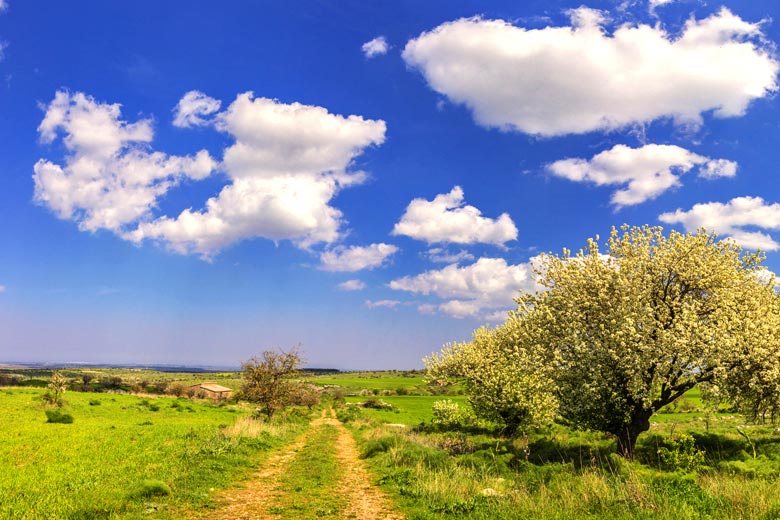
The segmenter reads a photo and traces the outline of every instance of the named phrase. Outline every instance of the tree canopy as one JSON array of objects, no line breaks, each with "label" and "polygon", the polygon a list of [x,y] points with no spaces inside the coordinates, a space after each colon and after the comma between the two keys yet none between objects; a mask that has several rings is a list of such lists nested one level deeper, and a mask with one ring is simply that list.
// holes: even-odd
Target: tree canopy
[{"label": "tree canopy", "polygon": [[296,386],[291,379],[299,374],[299,369],[303,361],[298,348],[294,347],[287,352],[270,350],[264,352],[258,357],[254,357],[242,363],[244,382],[240,394],[242,398],[260,405],[260,411],[269,418],[288,404],[290,397]]},{"label": "tree canopy", "polygon": [[[486,416],[512,416],[504,408],[515,406],[528,421],[545,416],[539,413],[525,413],[530,402],[557,404],[557,417],[567,425],[615,434],[619,453],[632,458],[637,436],[648,429],[651,415],[698,384],[707,385],[707,393],[713,400],[727,400],[755,419],[775,418],[780,408],[780,305],[774,280],[761,265],[763,255],[743,251],[734,241],[722,240],[702,230],[685,234],[673,231],[666,235],[660,227],[626,227],[613,229],[604,254],[600,251],[598,237],[577,254],[543,255],[536,270],[542,291],[518,297],[518,308],[504,325],[490,331],[478,331],[472,343],[455,346],[428,360],[430,375],[439,377],[446,360],[450,376],[463,377],[476,412]],[[483,406],[479,398],[503,378],[511,380],[516,391],[541,394],[507,401],[499,398]],[[479,369],[492,375],[481,379]]]}]

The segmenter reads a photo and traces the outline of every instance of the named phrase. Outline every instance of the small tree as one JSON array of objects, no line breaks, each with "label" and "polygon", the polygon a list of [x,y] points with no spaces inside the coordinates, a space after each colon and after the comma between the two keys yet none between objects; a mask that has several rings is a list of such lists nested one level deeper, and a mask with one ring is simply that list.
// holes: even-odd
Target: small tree
[{"label": "small tree", "polygon": [[51,379],[47,386],[49,390],[44,395],[44,399],[50,404],[60,407],[63,405],[63,401],[62,397],[68,386],[68,379],[63,376],[60,372],[55,370],[52,373]]},{"label": "small tree", "polygon": [[287,352],[270,350],[264,352],[258,357],[253,357],[249,360],[242,363],[244,382],[240,393],[241,397],[260,406],[260,411],[270,419],[276,412],[281,410],[288,404],[290,396],[295,387],[291,379],[296,376],[303,361],[297,346]]},{"label": "small tree", "polygon": [[320,393],[317,388],[310,384],[303,384],[295,385],[290,394],[289,399],[289,404],[300,406],[306,406],[310,411],[315,406],[320,405]]}]

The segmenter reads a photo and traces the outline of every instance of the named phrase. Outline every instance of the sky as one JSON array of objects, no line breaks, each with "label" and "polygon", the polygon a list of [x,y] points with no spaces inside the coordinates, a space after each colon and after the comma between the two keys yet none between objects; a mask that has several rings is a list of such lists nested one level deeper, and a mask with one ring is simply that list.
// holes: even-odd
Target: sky
[{"label": "sky", "polygon": [[422,367],[422,358],[449,342],[466,341],[477,326],[501,323],[520,291],[534,290],[532,263],[537,254],[581,249],[589,237],[607,237],[613,226],[649,224],[689,232],[701,227],[766,254],[766,268],[780,272],[780,109],[778,105],[780,9],[775,1],[634,0],[554,1],[374,1],[210,2],[199,0],[112,2],[102,1],[0,0],[0,361],[179,364],[233,367],[264,350],[300,345],[309,366],[349,369],[405,369]]}]

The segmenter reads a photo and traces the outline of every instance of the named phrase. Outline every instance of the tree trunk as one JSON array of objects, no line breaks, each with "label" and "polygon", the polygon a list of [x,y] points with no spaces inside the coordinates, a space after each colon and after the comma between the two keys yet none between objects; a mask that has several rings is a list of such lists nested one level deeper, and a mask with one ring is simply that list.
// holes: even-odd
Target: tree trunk
[{"label": "tree trunk", "polygon": [[650,410],[639,409],[634,412],[629,423],[625,424],[621,431],[617,433],[617,442],[618,454],[629,460],[633,460],[635,452],[636,441],[639,434],[650,429],[649,419],[654,411]]}]

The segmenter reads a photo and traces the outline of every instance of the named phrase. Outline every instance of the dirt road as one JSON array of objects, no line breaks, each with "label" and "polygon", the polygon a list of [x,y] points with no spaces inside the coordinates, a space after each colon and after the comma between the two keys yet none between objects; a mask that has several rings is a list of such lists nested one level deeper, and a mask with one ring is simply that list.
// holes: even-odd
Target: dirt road
[{"label": "dirt road", "polygon": [[333,408],[323,411],[321,416],[313,421],[310,428],[292,442],[271,455],[252,478],[240,487],[224,491],[216,498],[223,506],[207,518],[214,520],[265,520],[318,518],[372,520],[402,520],[403,516],[394,512],[392,504],[379,488],[372,484],[372,478],[359,458],[356,444],[351,434],[336,417]]}]

